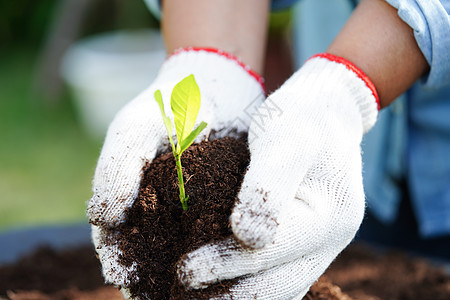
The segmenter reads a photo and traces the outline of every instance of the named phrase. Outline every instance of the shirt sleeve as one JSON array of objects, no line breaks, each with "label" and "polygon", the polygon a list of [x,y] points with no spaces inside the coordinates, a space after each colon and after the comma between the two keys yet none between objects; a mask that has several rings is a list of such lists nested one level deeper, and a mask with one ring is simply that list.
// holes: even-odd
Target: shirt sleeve
[{"label": "shirt sleeve", "polygon": [[144,0],[144,1],[147,6],[147,7],[154,17],[158,19],[159,21],[161,18],[161,11],[160,0]]},{"label": "shirt sleeve", "polygon": [[450,8],[450,0],[386,0],[389,4],[397,9],[399,17],[413,29],[415,38],[420,49],[424,55],[430,67],[430,72],[425,76],[424,81],[425,86],[433,88],[440,87],[450,83],[450,20],[449,16]]}]

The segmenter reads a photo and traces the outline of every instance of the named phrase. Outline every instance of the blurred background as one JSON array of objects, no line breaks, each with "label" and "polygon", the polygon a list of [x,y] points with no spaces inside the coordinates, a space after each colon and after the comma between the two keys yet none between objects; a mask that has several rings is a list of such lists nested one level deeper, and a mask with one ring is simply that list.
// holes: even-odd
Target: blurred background
[{"label": "blurred background", "polygon": [[[0,1],[0,226],[0,232],[13,228],[48,224],[85,222],[85,205],[91,194],[91,180],[106,127],[116,107],[131,98],[152,81],[152,68],[137,82],[132,78],[142,70],[135,70],[140,60],[153,56],[152,51],[157,53],[155,60],[150,59],[143,67],[157,65],[165,58],[159,35],[151,32],[158,29],[159,25],[141,0],[38,0]],[[93,107],[86,106],[86,100],[92,100]],[[109,94],[104,92],[109,84]]]},{"label": "blurred background", "polygon": [[[165,57],[164,48],[159,31],[159,21],[151,15],[143,0],[18,0],[0,2],[0,218],[0,237],[8,235],[10,239],[0,247],[1,252],[12,251],[7,245],[17,241],[19,231],[42,226],[60,226],[83,223],[84,236],[88,227],[85,215],[86,202],[91,195],[91,181],[107,126],[118,109],[150,84]],[[272,91],[288,77],[292,69],[289,40],[290,10],[271,14],[267,66],[271,70],[266,77],[268,91]],[[34,231],[28,232],[22,240],[41,234]]]}]

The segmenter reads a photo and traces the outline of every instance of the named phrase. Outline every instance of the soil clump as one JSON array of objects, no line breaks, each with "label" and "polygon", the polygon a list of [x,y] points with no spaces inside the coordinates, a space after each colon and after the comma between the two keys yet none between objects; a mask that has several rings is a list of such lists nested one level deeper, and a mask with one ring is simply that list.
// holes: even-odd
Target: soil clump
[{"label": "soil clump", "polygon": [[127,213],[127,221],[119,227],[119,247],[123,252],[122,263],[127,266],[136,265],[136,271],[132,276],[134,284],[130,286],[131,295],[140,299],[207,299],[225,291],[233,282],[224,282],[207,289],[188,291],[180,285],[176,273],[176,265],[183,255],[211,242],[222,240],[232,235],[229,218],[249,162],[249,152],[245,138],[238,139],[227,137],[193,145],[186,150],[181,157],[186,193],[189,197],[187,211],[183,211],[180,203],[177,173],[175,161],[171,152],[160,155],[152,161],[144,173],[137,200]]}]

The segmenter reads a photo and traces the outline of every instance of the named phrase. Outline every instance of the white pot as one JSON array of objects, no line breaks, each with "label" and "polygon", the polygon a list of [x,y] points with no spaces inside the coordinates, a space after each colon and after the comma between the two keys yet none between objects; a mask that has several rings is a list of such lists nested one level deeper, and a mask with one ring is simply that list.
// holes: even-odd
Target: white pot
[{"label": "white pot", "polygon": [[82,39],[69,48],[63,59],[61,73],[74,95],[75,105],[83,125],[89,134],[95,138],[102,138],[105,134],[108,126],[117,111],[126,103],[132,99],[149,85],[156,76],[158,71],[166,56],[161,34],[158,30],[139,30],[135,31],[121,31],[108,33]]}]

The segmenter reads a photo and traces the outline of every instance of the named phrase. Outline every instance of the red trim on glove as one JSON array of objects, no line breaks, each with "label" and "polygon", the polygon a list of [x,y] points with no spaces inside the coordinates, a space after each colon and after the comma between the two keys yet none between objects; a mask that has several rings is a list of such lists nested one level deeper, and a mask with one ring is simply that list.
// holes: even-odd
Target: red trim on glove
[{"label": "red trim on glove", "polygon": [[367,87],[371,90],[373,95],[375,98],[377,105],[378,110],[380,110],[380,104],[378,94],[376,90],[375,86],[369,78],[364,72],[349,61],[341,57],[337,56],[327,53],[320,53],[311,57],[310,59],[312,58],[319,57],[327,59],[330,61],[336,62],[345,65],[349,70],[354,72],[360,79],[364,81]]},{"label": "red trim on glove", "polygon": [[229,53],[216,48],[198,47],[189,47],[185,48],[182,48],[175,51],[170,55],[168,56],[170,57],[174,55],[178,54],[182,52],[197,51],[203,51],[217,54],[226,58],[234,61],[240,66],[251,76],[260,84],[264,92],[266,91],[265,87],[264,78],[259,74],[253,70],[247,65],[240,60],[240,59],[233,55]]}]

